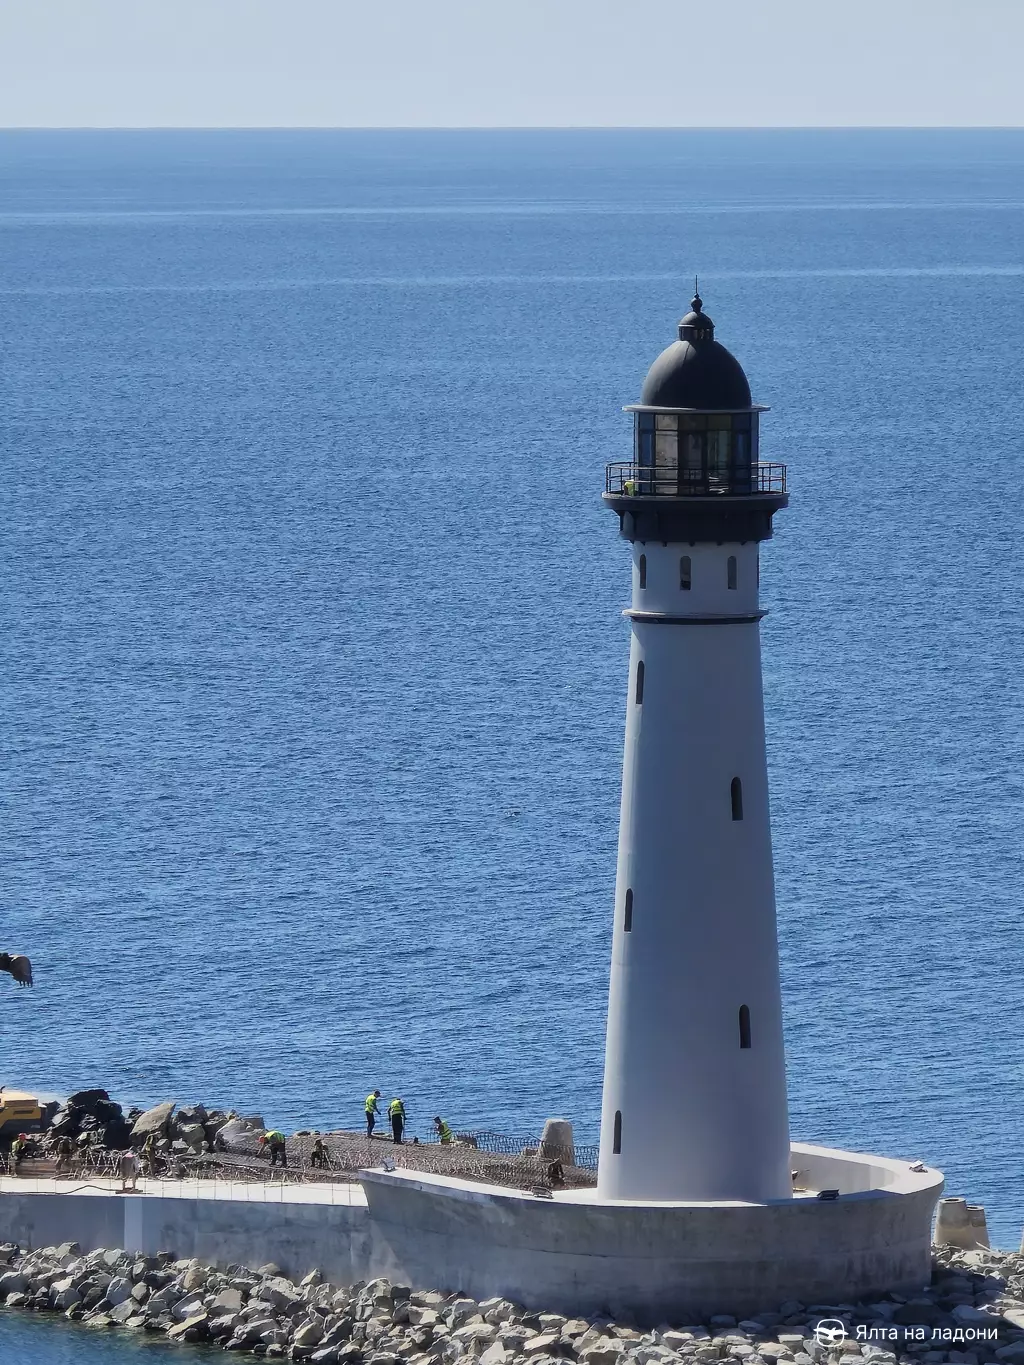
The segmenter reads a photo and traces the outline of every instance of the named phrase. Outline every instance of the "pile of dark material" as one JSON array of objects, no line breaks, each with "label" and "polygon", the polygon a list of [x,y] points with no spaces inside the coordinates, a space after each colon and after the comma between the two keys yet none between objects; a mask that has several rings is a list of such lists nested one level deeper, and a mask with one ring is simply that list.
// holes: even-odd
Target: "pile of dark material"
[{"label": "pile of dark material", "polygon": [[150,1146],[157,1154],[167,1157],[190,1157],[212,1152],[220,1130],[242,1128],[255,1147],[256,1130],[262,1131],[262,1119],[239,1120],[234,1112],[219,1109],[207,1110],[201,1103],[177,1108],[175,1101],[166,1101],[145,1111],[135,1107],[125,1110],[103,1089],[95,1088],[75,1092],[60,1106],[55,1106],[43,1118],[43,1147],[53,1152],[62,1139],[69,1139],[78,1151],[123,1151],[130,1147],[140,1149],[153,1136]]},{"label": "pile of dark material", "polygon": [[47,1129],[47,1136],[52,1139],[70,1138],[78,1146],[95,1146],[122,1151],[130,1145],[133,1121],[140,1111],[130,1111],[126,1116],[121,1105],[111,1100],[107,1091],[102,1089],[91,1089],[74,1093],[53,1115]]}]

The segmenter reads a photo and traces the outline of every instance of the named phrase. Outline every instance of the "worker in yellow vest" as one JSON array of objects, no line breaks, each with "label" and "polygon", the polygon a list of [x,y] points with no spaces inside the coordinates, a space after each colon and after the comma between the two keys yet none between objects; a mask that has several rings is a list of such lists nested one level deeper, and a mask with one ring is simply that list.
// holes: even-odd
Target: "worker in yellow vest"
[{"label": "worker in yellow vest", "polygon": [[279,1159],[283,1168],[287,1168],[287,1157],[285,1137],[284,1133],[278,1130],[268,1130],[259,1138],[259,1145],[270,1152],[270,1163],[272,1167],[276,1166]]},{"label": "worker in yellow vest", "polygon": [[377,1101],[382,1097],[379,1089],[375,1089],[372,1093],[367,1096],[365,1101],[366,1133],[368,1138],[372,1137],[376,1119],[380,1112]]},{"label": "worker in yellow vest", "polygon": [[447,1123],[440,1116],[435,1116],[433,1121],[436,1133],[441,1144],[447,1145],[453,1143],[453,1135]]},{"label": "worker in yellow vest", "polygon": [[403,1132],[406,1120],[406,1113],[404,1103],[401,1098],[395,1097],[388,1107],[388,1112],[391,1123],[394,1144],[403,1144]]}]

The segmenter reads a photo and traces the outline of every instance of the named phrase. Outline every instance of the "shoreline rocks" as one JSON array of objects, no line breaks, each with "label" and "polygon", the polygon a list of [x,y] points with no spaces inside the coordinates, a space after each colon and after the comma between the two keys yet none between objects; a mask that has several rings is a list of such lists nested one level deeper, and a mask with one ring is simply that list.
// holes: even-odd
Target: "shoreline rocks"
[{"label": "shoreline rocks", "polygon": [[[554,1313],[533,1312],[500,1297],[478,1302],[463,1294],[410,1288],[379,1279],[342,1288],[324,1282],[315,1269],[296,1284],[276,1266],[217,1268],[166,1253],[142,1255],[115,1248],[83,1254],[76,1243],[29,1251],[0,1245],[0,1300],[7,1308],[59,1313],[90,1328],[162,1333],[168,1340],[199,1343],[254,1355],[335,1365],[538,1365],[711,1365],[722,1360],[742,1365],[899,1365],[1024,1365],[1024,1254],[939,1247],[934,1253],[932,1283],[915,1296],[888,1295],[873,1303],[805,1305],[791,1300],[739,1321],[727,1314],[710,1315],[700,1322],[664,1324],[644,1333],[627,1317],[568,1318]],[[825,1317],[845,1324],[847,1338],[827,1347],[816,1340],[815,1325]]]}]

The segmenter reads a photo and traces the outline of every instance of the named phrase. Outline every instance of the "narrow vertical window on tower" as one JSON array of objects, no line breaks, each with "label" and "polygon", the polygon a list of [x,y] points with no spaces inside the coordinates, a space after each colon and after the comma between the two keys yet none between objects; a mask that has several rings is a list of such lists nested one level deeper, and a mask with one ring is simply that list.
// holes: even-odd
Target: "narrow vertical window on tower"
[{"label": "narrow vertical window on tower", "polygon": [[729,590],[735,590],[737,587],[737,560],[736,556],[729,556],[727,562],[727,586]]},{"label": "narrow vertical window on tower", "polygon": [[688,591],[691,589],[691,556],[685,555],[680,558],[680,589]]},{"label": "narrow vertical window on tower", "polygon": [[624,911],[624,932],[631,932],[632,928],[633,906],[633,890],[628,888],[625,894]]},{"label": "narrow vertical window on tower", "polygon": [[637,662],[635,689],[635,704],[639,705],[643,704],[645,665],[642,660]]},{"label": "narrow vertical window on tower", "polygon": [[613,1154],[621,1154],[621,1132],[622,1126],[621,1111],[615,1111],[613,1126],[613,1143],[612,1148]]},{"label": "narrow vertical window on tower", "polygon": [[647,563],[645,554],[641,554],[638,563],[639,585],[639,589],[646,589],[647,571]]},{"label": "narrow vertical window on tower", "polygon": [[739,777],[733,777],[731,784],[731,816],[733,821],[739,821],[743,819],[743,808],[742,785],[741,781]]},{"label": "narrow vertical window on tower", "polygon": [[748,1006],[742,1005],[739,1011],[739,1027],[740,1049],[751,1049],[751,1043],[750,1012]]}]

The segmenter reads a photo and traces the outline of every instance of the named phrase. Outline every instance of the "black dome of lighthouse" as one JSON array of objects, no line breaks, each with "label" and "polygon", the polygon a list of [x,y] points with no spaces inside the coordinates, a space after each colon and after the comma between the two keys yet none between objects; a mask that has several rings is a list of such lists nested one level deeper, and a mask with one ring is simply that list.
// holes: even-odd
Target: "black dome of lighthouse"
[{"label": "black dome of lighthouse", "polygon": [[664,350],[651,366],[644,383],[640,400],[641,405],[654,408],[679,408],[709,411],[749,410],[752,404],[750,387],[741,365],[727,349],[714,339],[714,323],[702,310],[702,299],[696,294],[691,303],[691,311],[679,322],[679,339]]}]

